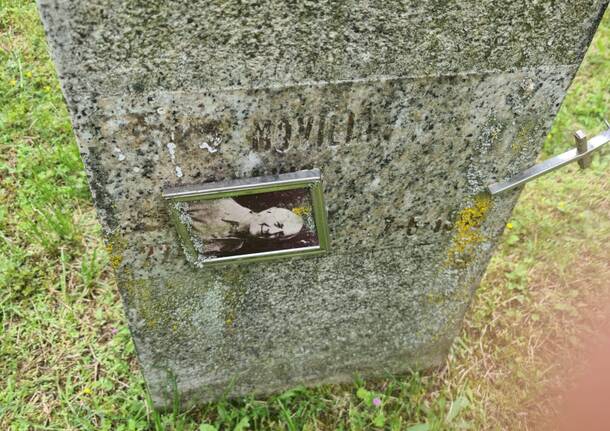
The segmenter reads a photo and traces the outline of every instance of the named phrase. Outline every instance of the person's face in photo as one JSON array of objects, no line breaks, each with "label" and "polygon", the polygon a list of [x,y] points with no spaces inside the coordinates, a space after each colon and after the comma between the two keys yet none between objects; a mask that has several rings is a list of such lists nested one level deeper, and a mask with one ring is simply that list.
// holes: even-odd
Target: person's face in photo
[{"label": "person's face in photo", "polygon": [[303,219],[289,210],[282,208],[273,207],[253,215],[249,228],[250,235],[260,238],[282,238],[286,239],[297,235],[303,227]]}]

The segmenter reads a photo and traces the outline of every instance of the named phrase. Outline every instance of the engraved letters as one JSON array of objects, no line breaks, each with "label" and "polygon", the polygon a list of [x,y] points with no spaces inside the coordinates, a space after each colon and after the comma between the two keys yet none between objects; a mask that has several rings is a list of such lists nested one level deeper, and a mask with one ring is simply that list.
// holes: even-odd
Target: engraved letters
[{"label": "engraved letters", "polygon": [[[283,116],[273,120],[266,118],[257,118],[253,119],[250,127],[249,140],[251,148],[256,151],[271,151],[283,153],[295,146],[307,146],[311,148],[333,147],[343,145],[348,145],[355,139],[369,141],[372,136],[379,132],[375,126],[370,108],[358,115],[350,110],[338,113],[322,110],[316,114],[298,114],[291,117]],[[385,133],[379,138],[389,139],[389,135]]]},{"label": "engraved letters", "polygon": [[259,122],[255,122],[254,133],[252,137],[252,148],[257,151],[268,150],[271,144],[271,121],[266,120]]}]

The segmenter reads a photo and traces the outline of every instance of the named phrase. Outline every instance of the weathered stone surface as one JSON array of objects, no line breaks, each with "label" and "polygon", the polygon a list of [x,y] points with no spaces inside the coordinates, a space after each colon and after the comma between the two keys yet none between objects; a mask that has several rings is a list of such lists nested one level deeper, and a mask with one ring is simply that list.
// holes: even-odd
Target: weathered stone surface
[{"label": "weathered stone surface", "polygon": [[[245,4],[231,1],[137,2],[102,0],[41,0],[39,5],[85,164],[142,367],[156,405],[168,406],[174,378],[183,401],[193,404],[227,394],[264,393],[292,385],[351,380],[355,371],[371,376],[441,363],[518,195],[513,191],[492,200],[483,193],[488,183],[505,178],[532,164],[608,1],[603,0],[419,2],[275,2]],[[332,250],[326,257],[196,270],[185,260],[161,194],[163,187],[294,171],[319,167],[324,176]]]}]

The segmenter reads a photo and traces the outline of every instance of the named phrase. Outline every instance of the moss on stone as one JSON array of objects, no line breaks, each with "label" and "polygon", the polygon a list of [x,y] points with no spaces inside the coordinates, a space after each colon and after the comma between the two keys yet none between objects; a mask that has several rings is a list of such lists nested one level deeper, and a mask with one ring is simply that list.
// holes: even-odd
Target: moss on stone
[{"label": "moss on stone", "polygon": [[514,154],[519,154],[526,148],[530,145],[532,141],[533,133],[536,129],[536,122],[530,119],[520,128],[512,142],[511,149]]},{"label": "moss on stone", "polygon": [[428,304],[439,305],[445,302],[446,301],[446,297],[444,294],[438,293],[429,292],[426,296],[426,301],[427,299]]},{"label": "moss on stone", "polygon": [[246,289],[242,280],[242,273],[237,266],[223,273],[224,280],[229,287],[224,294],[225,315],[224,318],[225,327],[229,330],[233,329],[236,318],[237,320],[238,309],[244,297]]}]

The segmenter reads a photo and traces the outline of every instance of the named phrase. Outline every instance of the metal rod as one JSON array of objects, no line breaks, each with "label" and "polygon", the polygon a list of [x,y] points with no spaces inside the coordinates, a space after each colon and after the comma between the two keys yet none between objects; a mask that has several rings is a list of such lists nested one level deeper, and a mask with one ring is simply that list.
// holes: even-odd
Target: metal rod
[{"label": "metal rod", "polygon": [[[575,142],[578,154],[582,154],[587,152],[588,146],[586,134],[583,131],[579,130],[574,133]],[[592,155],[587,155],[579,159],[578,163],[581,169],[585,169],[591,166],[592,159]]]},{"label": "metal rod", "polygon": [[489,192],[493,195],[513,189],[536,178],[552,171],[574,161],[577,161],[585,157],[589,156],[594,152],[610,141],[610,127],[609,129],[595,136],[586,142],[586,150],[580,153],[576,147],[566,152],[546,160],[529,168],[506,181],[491,184],[488,188]]}]

